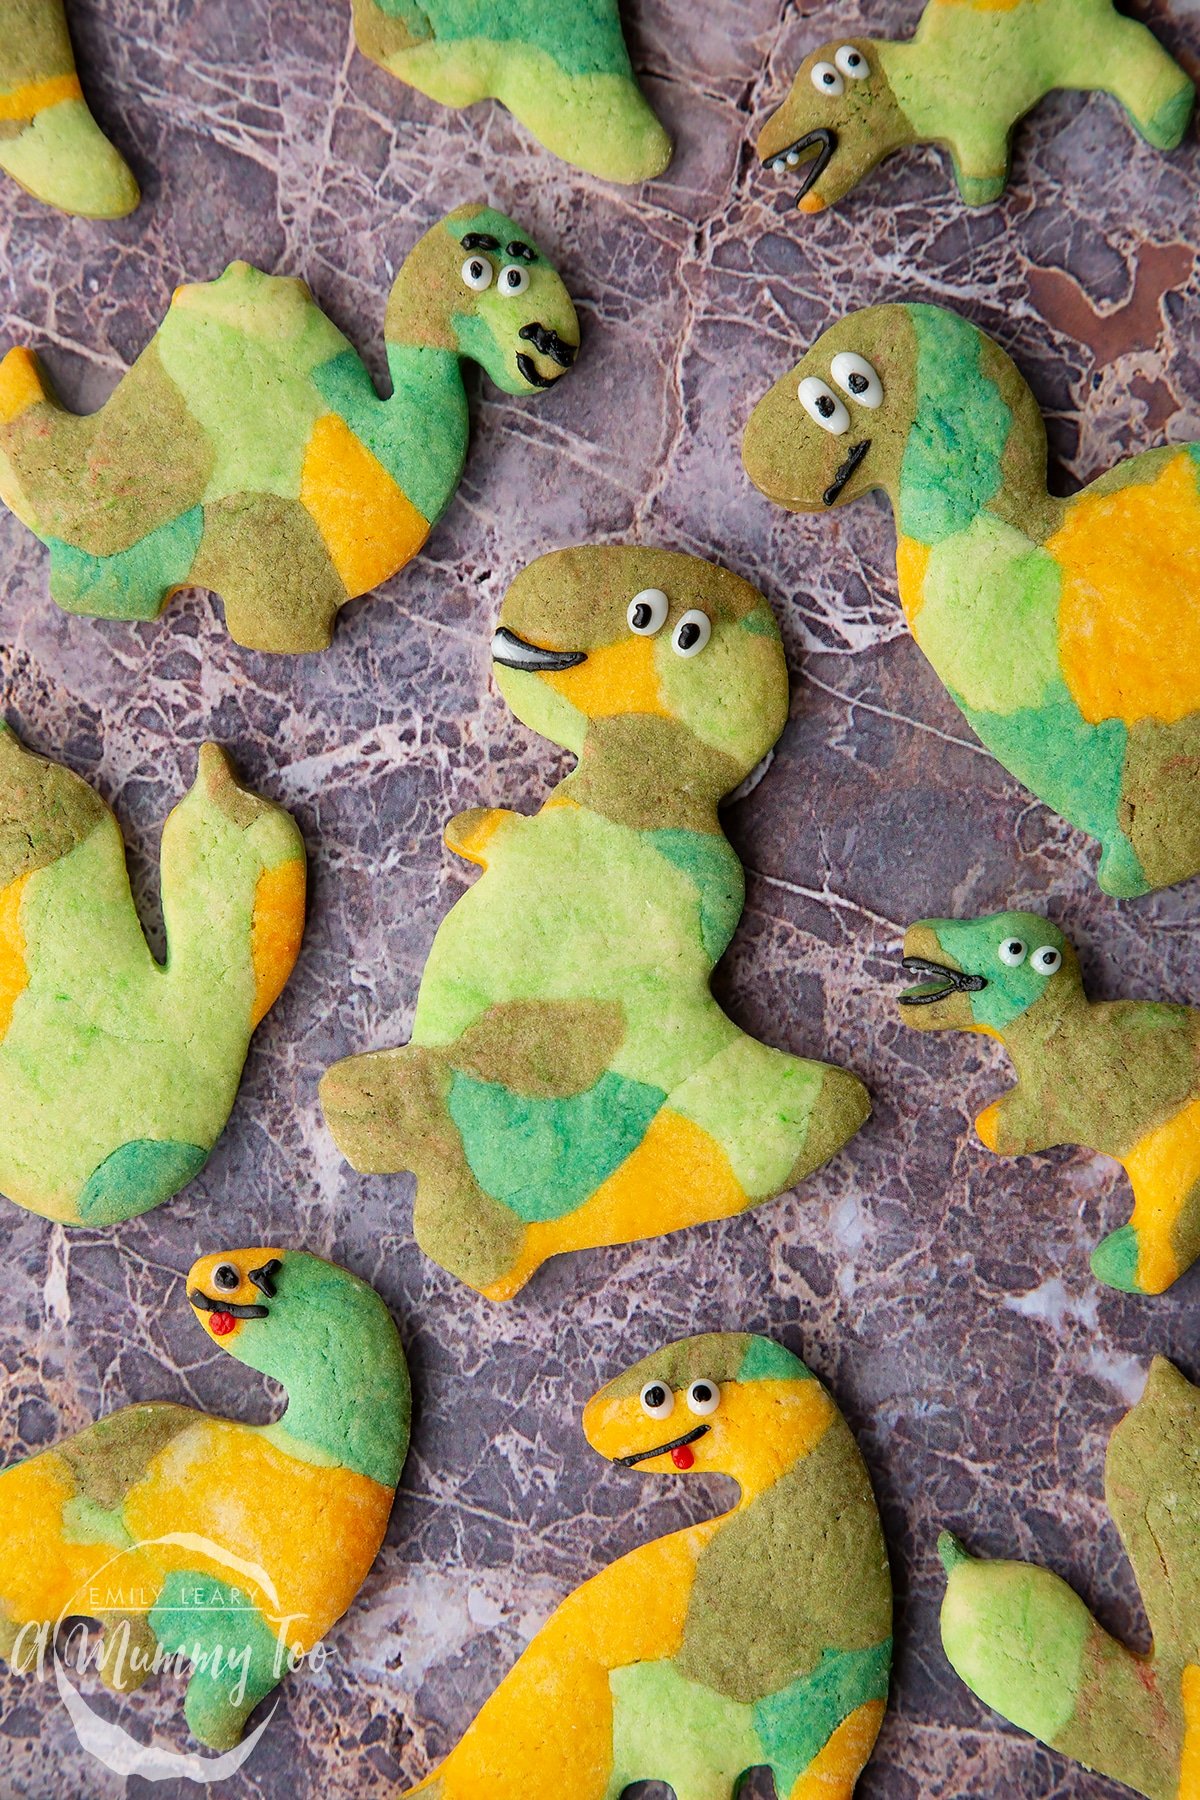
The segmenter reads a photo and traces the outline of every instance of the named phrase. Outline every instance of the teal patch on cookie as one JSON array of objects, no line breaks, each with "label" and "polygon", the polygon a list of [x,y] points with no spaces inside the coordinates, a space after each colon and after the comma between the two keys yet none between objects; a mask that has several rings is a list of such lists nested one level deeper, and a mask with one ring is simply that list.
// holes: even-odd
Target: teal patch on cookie
[{"label": "teal patch on cookie", "polygon": [[969,322],[940,308],[916,304],[906,308],[917,338],[919,411],[908,437],[901,468],[899,506],[902,532],[928,546],[964,530],[1003,486],[1002,459],[1013,417],[996,384],[984,374],[981,365],[982,336]]},{"label": "teal patch on cookie", "polygon": [[802,1361],[782,1346],[757,1335],[751,1341],[737,1375],[737,1381],[814,1379]]},{"label": "teal patch on cookie", "polygon": [[167,1140],[137,1139],[124,1144],[110,1154],[89,1179],[78,1201],[80,1222],[95,1225],[114,1224],[148,1211],[170,1198],[198,1174],[209,1154],[199,1146]]},{"label": "teal patch on cookie", "polygon": [[1091,1269],[1098,1279],[1112,1288],[1129,1293],[1141,1293],[1143,1290],[1138,1280],[1138,1246],[1136,1229],[1128,1223],[1108,1235],[1096,1248],[1090,1260]]},{"label": "teal patch on cookie", "polygon": [[665,858],[689,877],[699,891],[702,940],[705,952],[714,963],[719,959],[734,935],[745,901],[744,876],[739,859],[723,836],[683,829],[661,829],[647,832],[648,839]]},{"label": "teal patch on cookie", "polygon": [[161,613],[167,589],[187,581],[203,532],[203,508],[198,505],[146,535],[128,549],[106,556],[95,556],[60,539],[46,538],[51,558],[51,589],[54,600],[67,612],[121,619],[154,619]]},{"label": "teal patch on cookie", "polygon": [[887,1699],[892,1642],[890,1638],[877,1645],[861,1651],[824,1650],[815,1670],[753,1706],[755,1726],[767,1752],[780,1793],[788,1794],[841,1723],[863,1704]]}]

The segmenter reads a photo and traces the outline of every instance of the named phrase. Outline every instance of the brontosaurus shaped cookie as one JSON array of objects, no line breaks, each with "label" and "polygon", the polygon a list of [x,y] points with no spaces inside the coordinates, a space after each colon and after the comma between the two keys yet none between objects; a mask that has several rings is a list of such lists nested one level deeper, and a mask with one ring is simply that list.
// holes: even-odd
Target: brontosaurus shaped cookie
[{"label": "brontosaurus shaped cookie", "polygon": [[671,159],[672,143],[637,86],[624,41],[616,0],[450,0],[353,0],[354,29],[359,50],[396,77],[442,104],[459,108],[490,97],[498,98],[535,137],[565,161],[606,179],[632,184],[662,174]]},{"label": "brontosaurus shaped cookie", "polygon": [[304,922],[305,858],[300,833],[287,812],[238,786],[225,754],[212,743],[201,747],[196,785],[166,821],[162,836],[161,891],[168,946],[166,965],[157,964],[143,935],[130,891],[120,827],[100,796],[72,771],[29,753],[0,722],[0,1193],[46,1217],[77,1224],[109,1225],[147,1211],[180,1190],[202,1168],[232,1109],[252,1032],[285,985],[298,952]]},{"label": "brontosaurus shaped cookie", "polygon": [[48,1662],[56,1626],[70,1615],[94,1616],[103,1627],[100,1675],[117,1692],[132,1692],[169,1656],[194,1665],[184,1704],[188,1725],[199,1742],[223,1751],[240,1741],[249,1713],[277,1686],[292,1657],[308,1653],[352,1603],[382,1544],[409,1441],[410,1388],[403,1348],[388,1310],[375,1291],[346,1270],[303,1251],[261,1248],[204,1256],[188,1275],[188,1299],[212,1341],[287,1389],[287,1411],[272,1425],[251,1426],[159,1400],[126,1407],[0,1474],[0,1653],[20,1672]]},{"label": "brontosaurus shaped cookie", "polygon": [[886,156],[913,143],[938,143],[949,149],[960,194],[969,205],[983,205],[998,199],[1008,183],[1011,133],[1023,116],[1054,89],[1102,89],[1122,103],[1138,133],[1155,148],[1172,150],[1184,136],[1193,105],[1194,85],[1143,24],[1120,14],[1108,0],[929,0],[913,38],[904,42],[840,37],[814,51],[802,64],[787,99],[763,126],[758,154],[777,174],[801,174],[798,207],[813,214],[837,202]]},{"label": "brontosaurus shaped cookie", "polygon": [[1115,1430],[1109,1443],[1105,1483],[1107,1503],[1136,1577],[1154,1640],[1150,1655],[1135,1655],[1099,1625],[1080,1598],[1054,1573],[1031,1564],[973,1561],[949,1533],[938,1544],[949,1577],[941,1615],[942,1642],[952,1666],[972,1691],[1001,1715],[1061,1753],[1153,1800],[1194,1800],[1200,1789],[1200,1393],[1170,1363],[1156,1357],[1142,1398]]},{"label": "brontosaurus shaped cookie", "polygon": [[179,585],[205,585],[223,597],[229,633],[246,647],[286,653],[326,648],[338,608],[389,578],[418,551],[455,492],[464,464],[470,424],[461,363],[477,361],[500,388],[519,396],[545,391],[572,364],[578,343],[578,319],[562,281],[517,224],[491,209],[470,205],[454,212],[420,239],[395,278],[384,322],[392,395],[381,401],[358,354],[297,279],[269,276],[239,261],[215,281],[177,289],[163,325],[99,412],[80,419],[51,397],[35,356],[17,347],[0,364],[0,496],[50,548],[51,594],[68,611],[121,619],[154,619]]},{"label": "brontosaurus shaped cookie", "polygon": [[974,920],[932,919],[911,926],[905,937],[905,968],[926,978],[899,999],[905,1021],[919,1029],[982,1031],[1002,1041],[1016,1068],[1018,1084],[980,1114],[975,1124],[985,1146],[1001,1155],[1025,1155],[1063,1144],[1080,1144],[1117,1159],[1129,1175],[1135,1199],[1131,1221],[1107,1236],[1092,1255],[1092,1269],[1103,1282],[1131,1293],[1162,1293],[1200,1254],[1200,1008],[1138,1001],[1089,1002],[1084,993],[1077,956],[1059,929],[1037,914],[1010,912]]},{"label": "brontosaurus shaped cookie", "polygon": [[416,1236],[428,1255],[490,1298],[510,1298],[546,1258],[562,1251],[629,1241],[740,1212],[794,1184],[843,1145],[868,1115],[865,1089],[847,1072],[770,1049],[738,1030],[712,998],[708,981],[741,916],[743,871],[719,824],[717,807],[773,746],[788,716],[787,672],[778,630],[766,600],[730,572],[686,555],[629,547],[582,547],[539,558],[508,591],[492,647],[497,685],[519,719],[580,759],[533,818],[500,809],[472,809],[449,822],[448,846],[487,871],[441,923],[424,972],[410,1045],[349,1058],[326,1073],[320,1094],[335,1139],[357,1169],[417,1173]]},{"label": "brontosaurus shaped cookie", "polygon": [[82,94],[62,0],[0,0],[0,167],[39,200],[69,213],[111,219],[130,213],[139,201],[138,185],[123,158],[101,132]]},{"label": "brontosaurus shaped cookie", "polygon": [[1045,431],[1038,404],[1009,358],[973,324],[939,307],[905,303],[870,308],[843,319],[757,404],[746,431],[742,455],[750,478],[769,498],[791,511],[818,513],[882,487],[896,511],[899,596],[915,639],[980,739],[1005,767],[1064,818],[1102,842],[1099,884],[1110,895],[1133,896],[1189,878],[1200,863],[1200,445],[1171,445],[1131,457],[1070,498],[1047,492]]},{"label": "brontosaurus shaped cookie", "polygon": [[891,1589],[885,1547],[868,1476],[851,1433],[827,1392],[794,1355],[762,1336],[715,1334],[684,1339],[643,1360],[603,1389],[587,1406],[583,1424],[591,1446],[617,1464],[665,1475],[677,1471],[730,1476],[742,1491],[733,1511],[645,1545],[623,1556],[570,1595],[545,1624],[450,1755],[413,1793],[444,1800],[610,1800],[640,1780],[664,1781],[678,1800],[734,1800],[748,1768],[770,1767],[780,1800],[848,1800],[873,1745],[885,1709],[891,1654]]}]

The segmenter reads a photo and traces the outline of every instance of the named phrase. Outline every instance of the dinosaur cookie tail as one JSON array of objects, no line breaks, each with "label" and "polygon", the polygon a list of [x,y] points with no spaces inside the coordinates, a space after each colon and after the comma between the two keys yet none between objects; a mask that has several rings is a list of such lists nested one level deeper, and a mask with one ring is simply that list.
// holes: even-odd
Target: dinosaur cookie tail
[{"label": "dinosaur cookie tail", "polygon": [[28,121],[16,135],[0,139],[0,166],[35,198],[66,213],[101,219],[123,218],[139,204],[139,187],[125,160],[103,134],[87,106],[75,75],[63,75],[0,94],[0,122]]},{"label": "dinosaur cookie tail", "polygon": [[25,346],[15,346],[0,361],[0,424],[7,424],[18,418],[32,406],[53,400],[36,355]]}]

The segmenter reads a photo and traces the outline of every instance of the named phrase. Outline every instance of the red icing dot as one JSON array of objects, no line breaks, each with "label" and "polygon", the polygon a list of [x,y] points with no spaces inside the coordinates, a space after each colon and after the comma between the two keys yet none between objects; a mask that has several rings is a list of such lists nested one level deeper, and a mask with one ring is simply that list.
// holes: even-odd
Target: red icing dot
[{"label": "red icing dot", "polygon": [[671,1451],[671,1460],[678,1469],[685,1471],[693,1467],[695,1459],[693,1451],[689,1445],[680,1445]]},{"label": "red icing dot", "polygon": [[210,1315],[210,1329],[216,1336],[226,1336],[236,1328],[237,1321],[230,1313],[220,1311]]}]

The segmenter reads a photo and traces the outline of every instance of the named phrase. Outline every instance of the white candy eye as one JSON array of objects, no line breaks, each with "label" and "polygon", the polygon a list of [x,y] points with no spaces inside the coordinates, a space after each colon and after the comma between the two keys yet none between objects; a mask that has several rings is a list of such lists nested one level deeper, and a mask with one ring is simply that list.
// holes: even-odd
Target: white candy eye
[{"label": "white candy eye", "polygon": [[836,67],[846,77],[857,80],[867,77],[870,73],[869,64],[862,52],[852,45],[843,45],[835,54]]},{"label": "white candy eye", "polygon": [[650,1417],[657,1420],[664,1420],[670,1416],[674,1409],[675,1399],[672,1389],[661,1382],[653,1381],[646,1384],[641,1391],[640,1401],[643,1411]]},{"label": "white candy eye", "polygon": [[822,380],[814,376],[807,376],[800,382],[798,392],[801,403],[812,419],[825,430],[834,435],[843,435],[850,427],[850,417],[846,407]]},{"label": "white candy eye", "polygon": [[666,622],[669,608],[668,596],[662,591],[657,589],[641,590],[630,602],[627,611],[627,621],[630,628],[635,634],[648,636],[656,634]]},{"label": "white candy eye", "polygon": [[720,1403],[720,1390],[716,1383],[706,1379],[699,1379],[691,1383],[686,1396],[689,1410],[696,1416],[707,1417],[715,1413]]},{"label": "white candy eye", "polygon": [[826,61],[819,61],[812,67],[811,80],[813,85],[819,93],[835,96],[843,94],[845,90],[843,78],[834,65]]},{"label": "white candy eye", "polygon": [[1030,959],[1031,967],[1040,974],[1048,976],[1053,974],[1062,966],[1062,953],[1055,947],[1047,945],[1035,950]]},{"label": "white candy eye", "polygon": [[851,351],[844,351],[834,356],[831,365],[831,372],[834,382],[858,404],[871,409],[876,409],[881,405],[884,397],[883,387],[879,377],[872,365],[863,356]]},{"label": "white candy eye", "polygon": [[473,291],[482,292],[491,285],[494,273],[493,266],[489,259],[480,255],[471,255],[462,265],[461,274],[464,284]]},{"label": "white candy eye", "polygon": [[510,264],[501,269],[499,280],[500,290],[507,295],[514,296],[523,292],[528,288],[530,279],[528,269],[519,264]]},{"label": "white candy eye", "polygon": [[691,609],[684,613],[675,628],[671,641],[673,650],[682,657],[691,657],[700,653],[709,641],[711,634],[711,622],[707,614],[698,609]]},{"label": "white candy eye", "polygon": [[998,953],[1001,961],[1008,966],[1013,967],[1020,965],[1025,960],[1027,953],[1027,946],[1022,939],[1014,937],[1003,941],[999,946]]}]

